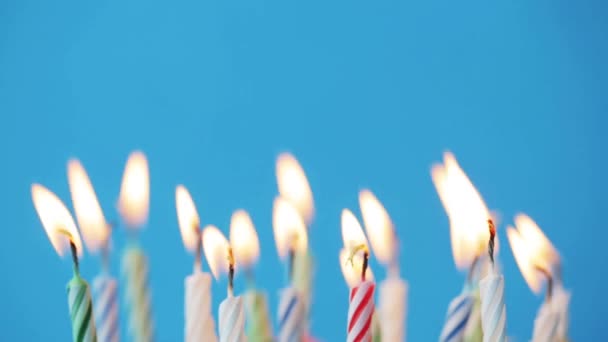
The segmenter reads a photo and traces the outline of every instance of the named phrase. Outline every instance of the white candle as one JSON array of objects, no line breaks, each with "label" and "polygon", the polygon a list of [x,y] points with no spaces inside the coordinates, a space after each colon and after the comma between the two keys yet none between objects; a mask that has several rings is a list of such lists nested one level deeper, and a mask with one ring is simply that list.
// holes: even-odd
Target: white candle
[{"label": "white candle", "polygon": [[559,316],[559,313],[554,306],[553,302],[550,300],[544,303],[540,308],[534,323],[532,342],[553,342],[557,341]]},{"label": "white candle", "polygon": [[385,208],[373,193],[368,190],[362,190],[359,195],[359,201],[365,227],[369,237],[376,259],[388,268],[388,277],[380,283],[379,294],[378,320],[380,324],[380,331],[383,342],[401,342],[406,340],[407,297],[408,289],[408,283],[399,277],[398,253],[399,243],[392,221]]},{"label": "white candle", "polygon": [[304,304],[300,294],[294,287],[287,287],[280,292],[280,299],[278,309],[278,342],[293,342],[302,341],[305,331],[304,332],[305,311]]},{"label": "white candle", "polygon": [[246,342],[245,333],[245,317],[243,307],[243,302],[241,296],[233,296],[229,295],[220,305],[219,310],[219,320],[220,342]]},{"label": "white candle", "polygon": [[214,327],[215,323],[211,314],[211,276],[207,273],[201,272],[201,251],[202,245],[200,227],[200,219],[193,200],[187,189],[183,185],[176,186],[176,206],[179,228],[185,248],[189,251],[195,254],[193,273],[186,277],[184,284],[185,288],[184,304],[185,322],[185,341],[190,342],[208,341],[213,342],[217,340]]},{"label": "white candle", "polygon": [[569,306],[571,295],[569,291],[564,288],[562,284],[557,284],[554,287],[552,299],[554,302],[559,314],[558,332],[558,336],[562,341],[566,341],[568,339],[569,325]]},{"label": "white candle", "polygon": [[[489,274],[484,277],[479,284],[481,300],[481,317],[484,342],[501,342],[506,341],[506,309],[504,301],[504,279],[503,275],[498,273],[497,268],[493,267]],[[494,243],[496,231],[492,221],[488,220],[490,233],[489,250],[489,255],[491,260],[492,266],[494,266]]]}]

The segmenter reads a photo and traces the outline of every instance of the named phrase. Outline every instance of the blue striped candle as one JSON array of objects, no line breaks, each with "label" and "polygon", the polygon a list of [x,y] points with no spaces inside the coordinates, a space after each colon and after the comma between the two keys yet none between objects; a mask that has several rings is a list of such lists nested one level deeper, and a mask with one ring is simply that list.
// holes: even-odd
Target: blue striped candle
[{"label": "blue striped candle", "polygon": [[101,274],[95,278],[93,284],[94,312],[97,328],[97,336],[99,342],[119,342],[119,320],[118,309],[117,286],[117,281],[112,277],[106,274]]},{"label": "blue striped candle", "polygon": [[292,287],[288,287],[281,292],[280,297],[280,301],[278,311],[278,342],[298,342],[302,341],[304,334],[305,312],[301,298],[296,289]]},{"label": "blue striped candle", "polygon": [[446,322],[440,336],[440,342],[460,342],[463,340],[466,326],[470,316],[474,303],[474,296],[469,291],[465,290],[464,292],[452,300],[449,306],[446,318]]}]

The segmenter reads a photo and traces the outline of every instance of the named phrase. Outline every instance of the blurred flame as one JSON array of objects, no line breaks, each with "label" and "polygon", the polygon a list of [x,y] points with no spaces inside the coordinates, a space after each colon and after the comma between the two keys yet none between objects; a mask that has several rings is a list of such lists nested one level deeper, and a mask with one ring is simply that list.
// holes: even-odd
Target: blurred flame
[{"label": "blurred flame", "polygon": [[179,227],[184,245],[187,250],[191,252],[196,251],[200,237],[199,233],[200,225],[200,220],[193,200],[188,190],[182,185],[178,185],[175,192],[176,200],[176,207]]},{"label": "blurred flame", "polygon": [[223,274],[227,273],[229,269],[229,255],[230,245],[228,241],[217,227],[210,225],[204,228],[202,234],[202,240],[204,252],[206,258],[212,273],[217,280]]},{"label": "blurred flame", "polygon": [[283,259],[286,257],[290,249],[297,251],[304,251],[307,249],[308,241],[307,233],[305,224],[301,216],[295,207],[288,201],[280,196],[274,199],[273,212],[273,226],[276,245],[279,256]]},{"label": "blurred flame", "polygon": [[557,252],[550,242],[532,219],[525,215],[520,214],[515,217],[516,228],[510,227],[507,228],[507,235],[517,264],[524,278],[532,291],[536,293],[540,292],[546,277],[539,269],[540,268],[551,274],[556,263],[559,262],[559,256]]},{"label": "blurred flame", "polygon": [[359,199],[364,225],[376,258],[382,263],[387,264],[394,262],[396,255],[397,242],[393,224],[389,215],[381,203],[373,193],[369,190],[362,190],[359,195]]},{"label": "blurred flame", "polygon": [[149,175],[148,164],[145,156],[141,151],[135,151],[129,157],[125,169],[122,182],[118,205],[120,214],[127,226],[133,229],[142,227],[147,221],[149,209]]},{"label": "blurred flame", "polygon": [[92,185],[86,171],[80,162],[75,159],[68,161],[68,180],[73,204],[77,220],[83,235],[84,241],[91,252],[98,251],[101,247],[106,246],[110,231]]},{"label": "blurred flame", "polygon": [[432,179],[440,198],[449,218],[450,224],[451,240],[454,259],[456,266],[461,269],[469,267],[474,258],[486,250],[489,237],[489,233],[487,221],[491,216],[481,196],[457,162],[454,156],[449,152],[444,154],[444,164],[437,164],[432,167]]},{"label": "blurred flame", "polygon": [[351,211],[347,209],[343,209],[341,216],[341,225],[342,235],[344,246],[347,251],[352,251],[360,245],[364,245],[369,252],[369,246],[366,238],[362,228],[359,222],[355,216]]},{"label": "blurred flame", "polygon": [[[350,253],[347,249],[343,248],[340,252],[339,257],[340,266],[345,280],[350,288],[354,288],[361,283],[361,275],[362,271],[363,257],[360,253],[353,256],[352,263],[349,259]],[[374,276],[370,266],[366,270],[365,279],[369,281],[374,281]]]},{"label": "blurred flame", "polygon": [[35,208],[45,230],[54,248],[60,256],[64,256],[66,251],[70,249],[70,238],[59,231],[62,230],[70,234],[72,241],[76,247],[79,256],[83,255],[82,243],[74,221],[69,211],[62,201],[52,192],[40,184],[33,184],[31,188],[32,198]]},{"label": "blurred flame", "polygon": [[280,195],[292,203],[297,209],[304,219],[306,224],[310,224],[314,215],[314,205],[312,191],[304,171],[299,163],[294,156],[288,153],[283,153],[278,156],[276,167],[276,171],[278,187]]},{"label": "blurred flame", "polygon": [[259,239],[253,223],[248,213],[244,210],[236,210],[231,217],[230,232],[230,243],[233,248],[233,251],[236,262],[242,267],[247,268],[256,263],[259,257],[260,251]]}]

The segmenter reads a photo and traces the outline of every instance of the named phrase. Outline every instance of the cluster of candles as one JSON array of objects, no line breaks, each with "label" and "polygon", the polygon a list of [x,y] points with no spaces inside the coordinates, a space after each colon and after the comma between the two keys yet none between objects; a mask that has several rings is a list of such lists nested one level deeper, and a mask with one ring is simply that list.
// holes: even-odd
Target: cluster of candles
[{"label": "cluster of candles", "polygon": [[[185,341],[218,341],[211,305],[211,275],[202,270],[203,253],[214,277],[228,276],[227,296],[219,306],[218,322],[219,342],[261,341],[297,342],[314,340],[309,331],[309,321],[312,303],[312,280],[314,273],[314,259],[308,247],[308,230],[314,218],[314,201],[308,180],[298,161],[291,154],[281,154],[277,160],[276,172],[279,195],[274,199],[272,223],[278,256],[287,264],[287,286],[281,290],[277,314],[277,333],[273,332],[265,293],[255,288],[253,268],[259,257],[260,245],[252,219],[244,209],[237,210],[232,214],[228,238],[213,224],[202,227],[193,199],[185,186],[177,185],[175,193],[178,223],[185,248],[194,255],[193,272],[185,278]],[[109,264],[110,238],[114,227],[107,223],[88,175],[79,160],[69,160],[68,179],[76,221],[59,197],[42,185],[34,184],[31,189],[34,206],[52,244],[60,256],[71,252],[75,274],[68,284],[68,300],[74,341],[119,341],[118,280],[111,275]],[[444,342],[477,341],[506,341],[506,311],[504,301],[504,280],[497,261],[498,241],[494,222],[481,196],[451,154],[446,153],[442,164],[432,166],[432,178],[449,218],[453,254],[457,268],[469,270],[464,289],[449,305],[445,324],[438,340]],[[405,341],[408,285],[399,275],[399,242],[390,216],[376,196],[368,189],[358,193],[363,226],[352,211],[344,209],[340,217],[344,247],[339,253],[339,262],[346,282],[350,288],[348,314],[346,318],[346,341]],[[149,207],[149,171],[146,156],[140,152],[134,152],[128,157],[119,194],[118,209],[122,225],[128,229],[129,239],[122,256],[120,291],[123,295],[129,336],[134,342],[154,341],[154,325],[148,281],[148,260],[138,241],[138,233],[147,223]],[[516,228],[508,227],[507,234],[518,265],[532,291],[540,292],[543,282],[547,280],[547,295],[534,324],[533,342],[567,341],[569,292],[562,286],[559,254],[532,219],[520,213],[515,219]],[[87,250],[102,255],[101,273],[94,279],[91,291],[87,282],[79,275],[79,260],[83,254],[83,246],[76,222],[82,233]],[[386,268],[387,278],[380,283],[377,308],[375,296],[376,285],[369,261],[372,254]],[[233,287],[236,270],[245,274],[250,289],[242,295],[235,295]]]}]

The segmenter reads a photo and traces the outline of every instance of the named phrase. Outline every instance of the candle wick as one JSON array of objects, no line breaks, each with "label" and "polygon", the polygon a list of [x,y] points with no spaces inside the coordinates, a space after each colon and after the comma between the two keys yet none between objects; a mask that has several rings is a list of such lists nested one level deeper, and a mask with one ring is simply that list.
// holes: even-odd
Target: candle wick
[{"label": "candle wick", "polygon": [[295,260],[295,252],[294,248],[290,248],[289,250],[288,259],[288,279],[290,283],[293,281],[294,266]]},{"label": "candle wick", "polygon": [[552,298],[553,286],[553,278],[550,272],[546,269],[540,266],[535,266],[536,270],[537,270],[543,274],[547,279],[546,300],[546,302],[550,302],[551,298]]},{"label": "candle wick", "polygon": [[367,249],[365,247],[363,257],[362,273],[361,276],[361,280],[364,281],[366,280],[366,273],[368,266],[369,257],[369,253]]},{"label": "candle wick", "polygon": [[202,245],[201,232],[198,225],[195,225],[194,228],[197,240],[196,250],[194,262],[194,271],[200,271],[202,268],[202,263],[201,259],[202,255]]},{"label": "candle wick", "polygon": [[110,263],[109,258],[109,243],[107,240],[106,242],[102,248],[102,252],[101,250],[102,256],[102,268],[104,272],[109,273],[110,266],[109,263]]},{"label": "candle wick", "polygon": [[250,267],[249,267],[245,269],[245,273],[246,279],[250,288],[254,288],[255,286],[255,277],[254,273]]},{"label": "candle wick", "polygon": [[495,241],[496,229],[492,219],[488,219],[488,223],[490,235],[488,252],[492,265],[493,267],[494,265],[494,251]]},{"label": "candle wick", "polygon": [[58,228],[57,232],[64,235],[68,238],[73,262],[73,266],[74,274],[79,277],[79,262],[78,257],[77,248],[73,240],[73,237],[71,233],[67,230],[63,228]]},{"label": "candle wick", "polygon": [[232,297],[234,293],[234,275],[235,271],[234,266],[234,258],[232,248],[229,248],[228,250],[229,270],[229,274],[228,293],[230,297]]}]

